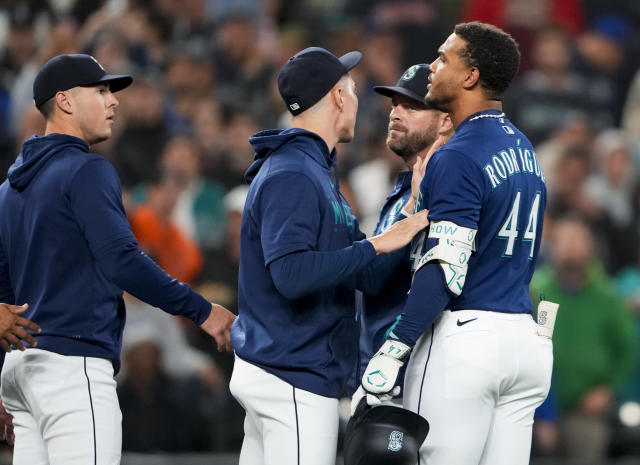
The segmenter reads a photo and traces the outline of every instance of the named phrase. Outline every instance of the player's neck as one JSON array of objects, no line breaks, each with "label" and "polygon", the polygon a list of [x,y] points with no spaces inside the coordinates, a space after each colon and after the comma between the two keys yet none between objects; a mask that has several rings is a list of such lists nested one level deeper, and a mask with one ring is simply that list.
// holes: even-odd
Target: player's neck
[{"label": "player's neck", "polygon": [[66,121],[60,118],[55,118],[55,117],[47,121],[45,129],[45,136],[55,133],[58,134],[63,134],[76,137],[84,140],[83,134],[81,130],[76,125],[70,124]]},{"label": "player's neck", "polygon": [[328,148],[329,152],[332,152],[338,142],[338,138],[332,125],[327,122],[332,120],[329,118],[303,117],[301,115],[292,119],[291,127],[303,129],[314,133],[324,140]]},{"label": "player's neck", "polygon": [[452,103],[452,107],[449,113],[449,115],[452,121],[454,129],[457,129],[460,124],[470,116],[476,113],[489,110],[502,110],[502,102],[495,100],[489,100],[485,98],[477,99],[470,98],[471,99],[461,99]]},{"label": "player's neck", "polygon": [[431,145],[429,145],[429,146],[422,150],[418,152],[410,158],[404,161],[406,165],[409,170],[412,170],[418,158],[423,159],[428,153],[431,147]]}]

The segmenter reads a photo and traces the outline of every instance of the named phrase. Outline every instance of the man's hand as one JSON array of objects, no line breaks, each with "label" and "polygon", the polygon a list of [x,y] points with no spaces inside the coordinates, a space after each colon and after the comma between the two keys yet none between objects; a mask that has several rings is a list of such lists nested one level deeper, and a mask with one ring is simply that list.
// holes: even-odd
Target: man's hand
[{"label": "man's hand", "polygon": [[383,233],[368,239],[374,247],[376,254],[389,253],[402,248],[409,243],[416,234],[425,228],[429,223],[427,210],[423,210],[409,217],[395,223]]},{"label": "man's hand", "polygon": [[209,317],[199,326],[216,340],[218,351],[232,351],[230,336],[231,327],[236,317],[235,315],[225,308],[217,304],[213,304]]},{"label": "man's hand", "polygon": [[449,137],[441,134],[432,145],[427,153],[424,157],[418,157],[412,169],[411,196],[408,204],[415,205],[420,188],[421,182],[426,172],[426,166],[436,150],[446,143]]},{"label": "man's hand", "polygon": [[376,395],[367,393],[361,385],[352,396],[350,405],[351,411],[351,416],[353,416],[362,398],[366,396],[366,401],[368,405],[373,406],[379,405],[385,402],[389,401],[400,394],[401,390],[401,386],[396,386],[392,391],[386,394],[380,394]]},{"label": "man's hand", "polygon": [[0,303],[0,348],[7,353],[11,351],[11,344],[23,351],[25,347],[22,342],[22,340],[32,347],[36,347],[37,343],[34,337],[26,331],[32,331],[38,333],[41,331],[40,327],[35,323],[30,320],[19,315],[23,313],[28,309],[29,305],[25,303],[21,306],[12,305]]},{"label": "man's hand", "polygon": [[15,439],[13,423],[13,419],[12,415],[7,412],[4,407],[0,399],[0,440],[5,440],[11,447],[14,443]]},{"label": "man's hand", "polygon": [[[406,358],[411,350],[409,346],[399,341],[391,339],[387,339],[370,361],[364,372],[362,380],[362,387],[365,392],[378,398],[378,401],[388,400],[400,393],[401,387],[396,385],[399,372],[403,365]],[[371,400],[367,395],[367,402],[373,406],[373,397]]]}]

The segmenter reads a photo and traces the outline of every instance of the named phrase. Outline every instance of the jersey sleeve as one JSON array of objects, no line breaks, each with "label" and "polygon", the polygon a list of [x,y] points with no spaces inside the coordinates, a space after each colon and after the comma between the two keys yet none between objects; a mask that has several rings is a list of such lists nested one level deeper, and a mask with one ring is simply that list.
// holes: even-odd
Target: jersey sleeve
[{"label": "jersey sleeve", "polygon": [[122,200],[120,181],[112,165],[106,160],[96,157],[86,162],[75,174],[69,184],[69,199],[74,218],[87,242],[94,257],[99,258],[116,243],[137,243],[127,220]]},{"label": "jersey sleeve", "polygon": [[266,267],[275,260],[291,253],[300,251],[315,250],[317,246],[317,232],[320,227],[319,197],[315,187],[309,178],[302,174],[293,172],[285,172],[272,177],[261,187],[261,191],[253,207],[253,213],[259,225],[263,251]]},{"label": "jersey sleeve", "polygon": [[429,221],[450,221],[460,226],[477,229],[480,216],[483,194],[482,186],[484,182],[480,168],[467,156],[455,150],[440,149],[435,155],[429,165],[420,187],[422,197],[426,199],[425,206],[429,211]]},{"label": "jersey sleeve", "polygon": [[211,304],[187,285],[174,279],[140,250],[127,220],[121,197],[120,182],[113,166],[107,160],[96,158],[84,164],[72,178],[69,189],[69,200],[74,217],[98,266],[109,280],[141,300],[162,309],[168,313],[185,315],[199,325],[207,318],[211,310]]}]

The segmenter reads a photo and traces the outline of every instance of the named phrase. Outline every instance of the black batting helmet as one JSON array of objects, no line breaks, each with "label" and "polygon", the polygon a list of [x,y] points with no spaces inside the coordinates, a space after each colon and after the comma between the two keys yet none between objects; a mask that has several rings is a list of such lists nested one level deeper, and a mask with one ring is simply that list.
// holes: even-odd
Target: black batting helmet
[{"label": "black batting helmet", "polygon": [[344,465],[413,465],[417,462],[419,449],[426,437],[429,430],[429,425],[426,419],[414,412],[398,407],[385,405],[372,407],[368,405],[364,397],[347,425],[344,441],[343,453]]}]

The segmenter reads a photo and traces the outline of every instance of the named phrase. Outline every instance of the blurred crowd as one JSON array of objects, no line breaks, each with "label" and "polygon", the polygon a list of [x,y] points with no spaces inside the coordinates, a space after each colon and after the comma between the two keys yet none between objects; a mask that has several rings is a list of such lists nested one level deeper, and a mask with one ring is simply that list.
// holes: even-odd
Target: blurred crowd
[{"label": "blurred crowd", "polygon": [[[32,103],[32,81],[39,67],[53,56],[64,53],[90,53],[111,73],[134,74],[134,85],[120,94],[113,138],[92,148],[115,164],[121,180],[129,220],[142,248],[174,277],[191,284],[210,299],[236,312],[240,219],[247,189],[242,176],[254,156],[247,138],[258,130],[288,126],[289,116],[276,88],[277,71],[290,56],[309,45],[323,46],[338,54],[357,49],[364,53],[362,65],[351,71],[358,87],[359,107],[355,141],[338,147],[341,188],[366,233],[372,232],[381,206],[403,164],[384,144],[390,103],[373,92],[373,85],[393,85],[407,66],[434,60],[438,47],[457,21],[487,21],[508,31],[519,41],[523,58],[519,75],[503,103],[508,117],[530,138],[547,177],[549,197],[540,262],[532,283],[532,300],[543,298],[561,303],[554,338],[555,366],[552,393],[535,420],[534,451],[536,455],[595,459],[640,454],[640,41],[640,3],[632,0],[205,0],[1,0],[0,8],[0,181],[28,136],[43,133],[44,121]],[[239,451],[243,413],[227,391],[233,356],[216,352],[214,344],[192,325],[127,296],[128,321],[124,337],[122,373],[118,377],[125,452]]]}]

